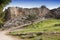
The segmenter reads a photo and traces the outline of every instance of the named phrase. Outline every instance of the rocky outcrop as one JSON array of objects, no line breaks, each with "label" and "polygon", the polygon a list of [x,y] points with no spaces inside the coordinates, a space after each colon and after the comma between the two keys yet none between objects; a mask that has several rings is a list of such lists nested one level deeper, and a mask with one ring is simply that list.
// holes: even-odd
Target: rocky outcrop
[{"label": "rocky outcrop", "polygon": [[55,17],[56,18],[60,19],[60,7],[54,10],[51,10],[55,12],[53,12]]},{"label": "rocky outcrop", "polygon": [[46,18],[55,18],[60,19],[60,7],[50,10],[50,12],[46,14]]},{"label": "rocky outcrop", "polygon": [[35,14],[39,17],[44,17],[49,11],[49,9],[44,6],[39,7],[41,8],[29,8],[31,9],[27,8],[23,8],[15,7],[10,7],[7,9],[5,11],[6,15],[5,13],[5,18],[8,20],[12,19],[10,18],[21,17],[25,17],[31,14]]}]

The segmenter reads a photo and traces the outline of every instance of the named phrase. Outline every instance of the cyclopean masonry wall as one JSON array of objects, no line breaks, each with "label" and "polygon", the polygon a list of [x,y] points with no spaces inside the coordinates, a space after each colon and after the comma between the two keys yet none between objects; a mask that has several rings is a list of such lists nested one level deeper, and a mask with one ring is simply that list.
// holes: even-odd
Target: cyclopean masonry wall
[{"label": "cyclopean masonry wall", "polygon": [[35,14],[39,17],[45,17],[45,16],[49,11],[50,13],[49,9],[43,6],[39,7],[41,8],[26,8],[14,7],[10,7],[7,9],[5,11],[6,14],[5,15],[6,20],[9,20],[16,17],[25,17],[31,14]]}]

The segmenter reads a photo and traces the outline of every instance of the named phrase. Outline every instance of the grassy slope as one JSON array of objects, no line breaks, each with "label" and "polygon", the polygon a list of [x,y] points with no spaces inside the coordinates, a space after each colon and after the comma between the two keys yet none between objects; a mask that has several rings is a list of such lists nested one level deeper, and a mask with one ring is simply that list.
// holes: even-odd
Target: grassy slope
[{"label": "grassy slope", "polygon": [[[60,32],[60,19],[48,19],[48,20],[44,20],[44,21],[42,21],[36,24],[33,24],[25,27],[25,29],[13,32],[11,34],[15,35],[14,34],[24,34],[24,33],[32,33],[32,32]],[[42,37],[43,40],[55,40],[55,39],[58,40],[56,39],[57,37],[55,37],[55,35],[52,36],[51,35],[47,35],[47,36],[50,36],[49,38],[46,38],[46,36],[42,35],[42,36],[39,36],[39,37]],[[36,39],[33,38],[34,40]],[[51,38],[51,37],[53,37]],[[37,37],[38,37],[38,36]]]}]

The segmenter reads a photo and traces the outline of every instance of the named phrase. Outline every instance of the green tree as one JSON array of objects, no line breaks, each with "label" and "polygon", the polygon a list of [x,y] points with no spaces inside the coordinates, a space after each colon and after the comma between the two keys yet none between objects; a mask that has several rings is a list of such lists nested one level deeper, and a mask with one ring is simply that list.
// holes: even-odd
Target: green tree
[{"label": "green tree", "polygon": [[10,0],[0,0],[0,13],[1,13],[4,7],[8,4],[10,4],[8,3],[12,1]]},{"label": "green tree", "polygon": [[0,28],[2,24],[3,26],[5,14],[3,11],[3,8],[8,4],[10,4],[8,3],[12,1],[10,0],[0,0]]}]

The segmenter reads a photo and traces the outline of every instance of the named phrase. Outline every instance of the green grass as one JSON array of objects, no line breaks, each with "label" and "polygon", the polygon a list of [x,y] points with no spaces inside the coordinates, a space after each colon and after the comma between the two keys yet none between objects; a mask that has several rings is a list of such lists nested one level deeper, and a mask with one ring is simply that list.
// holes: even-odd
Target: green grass
[{"label": "green grass", "polygon": [[[10,34],[14,35],[19,34],[23,34],[36,32],[60,32],[60,19],[47,19],[49,20],[45,20],[40,22],[36,24],[32,24],[28,26],[27,26],[22,30],[11,32]],[[53,35],[54,36],[48,35],[44,36],[44,35],[40,36],[37,36],[31,39],[32,40],[34,40],[38,38],[36,37],[40,38],[39,37],[43,38],[40,40],[44,39],[42,40],[58,40],[59,39],[59,35],[58,37]],[[46,36],[51,36],[49,38]],[[47,38],[46,39],[46,37],[47,37]],[[27,39],[26,38],[26,40],[27,40]]]}]

